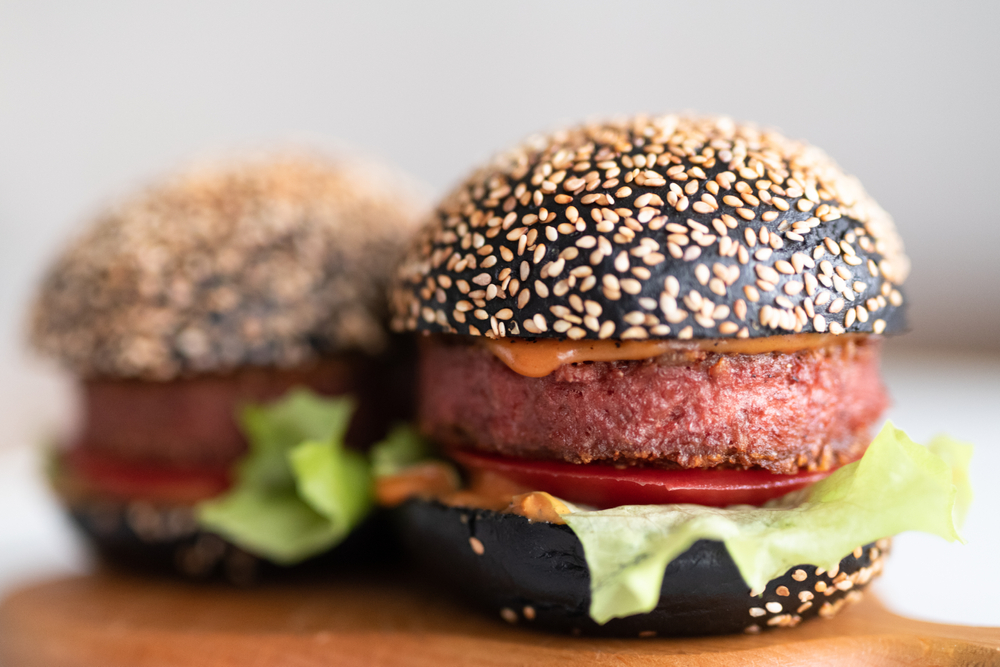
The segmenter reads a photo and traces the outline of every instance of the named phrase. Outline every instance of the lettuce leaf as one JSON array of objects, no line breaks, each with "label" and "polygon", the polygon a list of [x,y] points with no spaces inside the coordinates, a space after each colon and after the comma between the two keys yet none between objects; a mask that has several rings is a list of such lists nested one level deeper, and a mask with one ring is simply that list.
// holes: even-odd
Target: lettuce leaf
[{"label": "lettuce leaf", "polygon": [[236,468],[234,485],[226,494],[198,504],[196,514],[201,527],[217,533],[250,552],[280,564],[293,564],[333,547],[364,519],[373,505],[372,482],[368,463],[364,456],[344,447],[343,440],[354,409],[354,402],[348,398],[322,398],[306,390],[294,390],[281,400],[266,406],[255,405],[244,408],[240,416],[240,425],[248,440],[250,450]]},{"label": "lettuce leaf", "polygon": [[408,467],[427,460],[432,457],[433,450],[429,442],[410,424],[399,424],[392,429],[385,439],[373,446],[370,453],[373,475],[377,478],[396,474]]},{"label": "lettuce leaf", "polygon": [[769,580],[797,565],[811,564],[830,569],[855,547],[911,529],[931,533],[951,541],[960,540],[956,527],[971,497],[967,473],[972,447],[939,435],[928,449],[914,443],[901,431],[888,422],[860,460],[841,468],[822,481],[759,507],[742,506],[715,508],[693,505],[623,506],[607,510],[571,512],[562,517],[582,542],[591,578],[591,615],[598,623],[651,610],[656,606],[666,565],[701,538],[723,541],[752,593],[761,593]]}]

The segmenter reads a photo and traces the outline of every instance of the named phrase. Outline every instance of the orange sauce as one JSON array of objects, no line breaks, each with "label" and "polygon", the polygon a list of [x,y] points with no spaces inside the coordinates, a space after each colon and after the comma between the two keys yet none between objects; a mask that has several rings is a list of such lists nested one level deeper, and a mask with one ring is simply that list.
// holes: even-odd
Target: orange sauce
[{"label": "orange sauce", "polygon": [[703,339],[682,341],[672,340],[642,341],[529,339],[522,338],[476,339],[512,370],[521,375],[529,377],[545,377],[562,365],[590,361],[616,361],[649,359],[674,351],[700,351],[727,354],[758,354],[775,352],[786,353],[846,343],[857,335],[803,334],[792,334],[752,339]]},{"label": "orange sauce", "polygon": [[566,522],[560,516],[570,511],[565,503],[545,492],[532,491],[495,473],[487,471],[470,471],[468,485],[461,488],[457,472],[453,466],[441,461],[428,461],[410,467],[393,475],[377,478],[375,486],[376,498],[381,506],[394,507],[411,498],[433,499],[453,507],[485,509],[519,515],[534,521],[561,524]]}]

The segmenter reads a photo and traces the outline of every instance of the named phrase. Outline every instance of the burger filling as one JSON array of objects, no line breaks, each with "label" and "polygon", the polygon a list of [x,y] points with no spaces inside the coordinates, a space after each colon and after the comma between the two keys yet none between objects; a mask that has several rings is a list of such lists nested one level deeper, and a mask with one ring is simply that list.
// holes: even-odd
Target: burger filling
[{"label": "burger filling", "polygon": [[209,374],[163,382],[111,379],[92,379],[85,382],[83,396],[83,430],[62,456],[64,492],[71,487],[74,495],[189,503],[216,496],[231,486],[234,468],[248,453],[248,440],[237,419],[241,409],[250,404],[274,401],[296,387],[305,387],[325,396],[351,395],[360,400],[345,438],[348,443],[361,444],[373,442],[385,435],[387,420],[405,414],[403,393],[387,393],[378,378],[385,376],[383,364],[361,354],[330,357],[319,363],[292,369],[246,368],[230,374]]},{"label": "burger filling", "polygon": [[[805,562],[829,569],[859,546],[908,530],[926,531],[953,541],[970,495],[966,474],[972,448],[942,437],[924,449],[888,423],[872,441],[873,428],[889,401],[878,375],[879,340],[863,336],[825,336],[812,334],[751,341],[642,343],[494,341],[482,344],[462,337],[427,337],[422,351],[418,427],[454,463],[427,457],[430,447],[416,429],[376,447],[375,488],[379,502],[390,507],[413,498],[516,514],[532,520],[567,524],[583,545],[591,586],[590,616],[598,623],[651,610],[656,606],[666,565],[701,539],[722,541],[754,596],[772,579]],[[837,590],[847,590],[855,581],[846,578]]]}]

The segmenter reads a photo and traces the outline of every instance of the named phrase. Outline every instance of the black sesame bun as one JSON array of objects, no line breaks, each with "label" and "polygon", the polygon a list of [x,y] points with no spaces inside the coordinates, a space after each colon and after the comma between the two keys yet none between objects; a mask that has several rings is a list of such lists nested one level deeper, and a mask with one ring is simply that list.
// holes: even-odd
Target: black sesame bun
[{"label": "black sesame bun", "polygon": [[249,554],[204,532],[194,521],[193,505],[225,491],[247,449],[247,440],[236,424],[237,411],[249,403],[267,403],[300,386],[324,396],[352,395],[358,404],[346,442],[361,448],[382,437],[392,421],[409,418],[411,409],[412,346],[389,334],[386,292],[391,272],[424,210],[418,186],[400,173],[367,161],[284,154],[207,164],[176,174],[107,210],[63,252],[45,276],[32,310],[31,343],[38,352],[57,360],[80,380],[84,401],[82,429],[60,448],[52,481],[77,522],[103,552],[118,560],[166,563],[186,574],[199,575],[221,568],[240,580],[255,559]]},{"label": "black sesame bun", "polygon": [[169,179],[105,212],[63,254],[45,276],[32,311],[31,342],[40,353],[57,359],[79,376],[168,380],[190,373],[223,372],[246,366],[291,367],[332,352],[355,349],[378,353],[387,344],[385,293],[389,272],[424,209],[404,177],[373,165],[331,162],[316,158],[286,156],[196,168]]},{"label": "black sesame bun", "polygon": [[901,285],[910,267],[890,216],[821,150],[770,131],[719,117],[666,116],[582,126],[531,139],[473,174],[441,204],[402,264],[393,295],[395,329],[505,337],[566,337],[572,339],[673,339],[770,336],[787,333],[897,333],[905,328]]},{"label": "black sesame bun", "polygon": [[753,597],[722,542],[700,540],[668,565],[662,584],[660,602],[652,611],[597,624],[590,616],[590,579],[581,543],[567,526],[532,521],[520,516],[486,510],[455,508],[432,502],[412,500],[397,509],[402,540],[421,565],[468,602],[508,622],[536,629],[577,634],[626,637],[685,636],[757,632],[777,627],[790,627],[815,616],[829,617],[856,600],[872,578],[882,571],[882,557],[889,545],[888,540],[859,547],[843,559],[834,572],[803,564],[770,581],[761,595]]}]

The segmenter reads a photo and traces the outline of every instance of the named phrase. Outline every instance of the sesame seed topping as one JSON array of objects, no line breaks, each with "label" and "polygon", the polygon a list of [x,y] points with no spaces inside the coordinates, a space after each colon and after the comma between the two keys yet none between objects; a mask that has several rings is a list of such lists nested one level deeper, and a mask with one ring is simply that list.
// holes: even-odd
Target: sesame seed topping
[{"label": "sesame seed topping", "polygon": [[[388,340],[384,324],[383,289],[393,270],[394,261],[417,226],[423,207],[419,197],[409,193],[406,179],[381,166],[290,154],[248,157],[228,163],[208,164],[175,175],[103,212],[88,230],[69,247],[47,274],[33,311],[32,344],[44,353],[58,358],[80,376],[166,380],[189,374],[228,371],[245,365],[289,367],[309,362],[325,353],[346,350],[380,351]],[[421,281],[421,303],[409,316],[422,319],[422,307],[440,308],[436,288]],[[448,257],[431,254],[427,265],[442,264]]]},{"label": "sesame seed topping", "polygon": [[[766,336],[779,332],[899,330],[903,321],[880,307],[876,320],[872,302],[854,303],[862,292],[869,301],[877,291],[891,306],[909,267],[891,221],[860,187],[821,152],[772,132],[722,118],[667,116],[585,125],[536,138],[495,158],[445,199],[401,266],[392,296],[396,329],[463,332],[450,304],[464,298],[457,281],[462,278],[491,292],[479,308],[502,325],[504,308],[532,321],[536,332],[525,326],[520,335],[607,337],[608,321],[621,336],[673,337]],[[570,304],[573,298],[596,301],[603,311],[591,321],[542,329],[532,318],[552,304]],[[726,318],[698,307],[660,309],[672,328],[656,320],[631,323],[623,318],[631,312],[655,310],[662,291],[676,301],[681,291],[725,306]],[[857,289],[868,278],[840,275],[858,265],[878,283]],[[512,273],[540,299],[527,297],[509,285]],[[842,305],[825,309],[824,290],[834,290]],[[427,291],[425,280],[450,277],[452,288],[437,282]],[[505,335],[499,325],[484,335]],[[729,315],[748,324],[744,328],[727,319]],[[479,275],[491,277],[488,283],[475,283]]]}]

